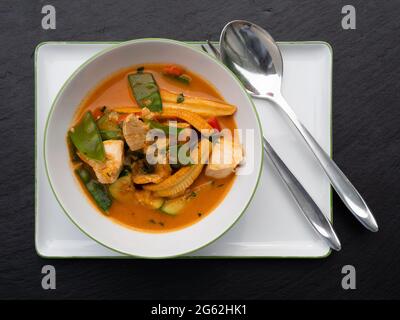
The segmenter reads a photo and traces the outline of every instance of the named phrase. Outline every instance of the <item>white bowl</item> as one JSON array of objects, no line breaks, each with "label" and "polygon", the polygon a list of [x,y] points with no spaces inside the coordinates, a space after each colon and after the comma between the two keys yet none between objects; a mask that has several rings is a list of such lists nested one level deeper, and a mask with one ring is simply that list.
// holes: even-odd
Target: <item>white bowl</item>
[{"label": "white bowl", "polygon": [[[262,136],[260,124],[253,103],[236,77],[223,65],[203,52],[198,51],[180,42],[164,39],[141,39],[123,43],[99,53],[84,64],[69,78],[58,94],[54,102],[47,121],[45,133],[45,166],[52,189],[60,205],[72,221],[86,234],[104,246],[119,252],[140,257],[155,258],[171,257],[189,253],[211,243],[232,227],[245,210],[254,195],[262,168]],[[91,89],[103,79],[120,69],[133,65],[156,62],[181,64],[211,82],[228,102],[237,106],[238,110],[235,116],[238,127],[242,129],[253,129],[254,137],[249,141],[243,140],[247,160],[241,171],[248,174],[238,176],[226,197],[212,212],[195,224],[176,231],[161,233],[148,233],[134,230],[114,222],[101,213],[89,201],[79,186],[69,163],[69,157],[66,141],[66,134],[78,105]]]}]

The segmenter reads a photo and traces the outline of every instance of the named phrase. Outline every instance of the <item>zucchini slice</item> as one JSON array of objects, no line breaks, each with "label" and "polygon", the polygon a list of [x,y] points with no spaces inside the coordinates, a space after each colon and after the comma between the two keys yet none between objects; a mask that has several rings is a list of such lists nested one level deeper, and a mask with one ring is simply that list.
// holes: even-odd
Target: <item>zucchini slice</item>
[{"label": "zucchini slice", "polygon": [[186,196],[182,196],[177,198],[168,200],[165,201],[161,208],[161,211],[167,214],[171,215],[175,215],[179,214],[181,210],[185,207],[188,202],[188,200]]},{"label": "zucchini slice", "polygon": [[164,203],[164,199],[163,198],[154,196],[150,191],[146,190],[139,190],[141,191],[136,191],[135,194],[137,201],[141,204],[151,209],[157,209],[161,208]]}]

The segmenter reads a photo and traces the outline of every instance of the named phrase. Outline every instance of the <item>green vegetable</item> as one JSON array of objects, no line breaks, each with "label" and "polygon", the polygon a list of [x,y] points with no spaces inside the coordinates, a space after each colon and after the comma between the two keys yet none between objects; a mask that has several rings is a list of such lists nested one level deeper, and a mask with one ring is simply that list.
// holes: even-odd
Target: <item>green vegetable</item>
[{"label": "green vegetable", "polygon": [[147,108],[153,112],[162,112],[162,102],[161,97],[158,86],[155,81],[153,76],[151,73],[139,72],[137,73],[128,75],[128,79],[134,96],[137,102],[141,108]]},{"label": "green vegetable", "polygon": [[87,157],[94,160],[105,161],[105,155],[104,146],[101,137],[100,133],[96,125],[96,123],[90,111],[85,113],[85,114],[77,125],[70,130],[69,135],[73,143],[78,151]]},{"label": "green vegetable", "polygon": [[165,213],[171,215],[175,215],[179,214],[181,210],[185,207],[188,202],[188,199],[184,196],[182,196],[180,197],[168,200],[165,201],[160,210]]},{"label": "green vegetable", "polygon": [[76,151],[77,151],[75,145],[73,144],[71,139],[69,135],[67,137],[67,144],[69,152],[70,157],[72,162],[80,162],[81,160],[77,154]]},{"label": "green vegetable", "polygon": [[155,121],[151,120],[146,120],[146,122],[150,127],[152,129],[158,129],[169,135],[169,134],[178,136],[179,134],[184,128],[178,128],[178,127],[161,124]]},{"label": "green vegetable", "polygon": [[187,190],[187,192],[182,196],[168,200],[166,200],[160,210],[165,213],[166,213],[170,215],[175,215],[179,214],[184,207],[193,199],[197,197],[198,193],[213,186],[214,182],[215,181],[211,180],[199,185],[191,190]]},{"label": "green vegetable", "polygon": [[122,132],[117,131],[101,130],[100,129],[100,133],[103,140],[117,140],[122,139]]},{"label": "green vegetable", "polygon": [[120,127],[117,122],[117,120],[119,116],[119,114],[115,112],[105,112],[103,116],[98,119],[96,123],[100,131],[101,136],[103,140],[118,139],[122,139],[123,137],[122,131]]},{"label": "green vegetable", "polygon": [[163,204],[165,199],[157,197],[147,198],[147,206],[153,209],[159,209]]},{"label": "green vegetable", "polygon": [[119,176],[119,177],[123,177],[128,175],[131,174],[131,166],[125,165],[124,166]]},{"label": "green vegetable", "polygon": [[95,180],[91,178],[90,173],[84,168],[81,167],[76,170],[76,172],[93,198],[98,206],[106,213],[107,213],[112,203],[112,201],[110,197],[106,187],[102,184]]},{"label": "green vegetable", "polygon": [[128,174],[122,177],[121,177],[109,186],[109,190],[112,197],[117,200],[124,203],[129,203],[134,201],[135,199],[134,194],[135,190],[133,185],[132,183],[131,176],[132,175]]},{"label": "green vegetable", "polygon": [[186,84],[190,84],[191,80],[192,80],[191,77],[185,74],[181,74],[183,75],[178,76],[176,79],[181,82]]},{"label": "green vegetable", "polygon": [[91,194],[100,208],[106,212],[107,212],[110,207],[112,203],[112,201],[108,194],[106,187],[102,184],[95,180],[90,180],[86,185],[86,186],[88,190]]},{"label": "green vegetable", "polygon": [[181,103],[184,102],[185,98],[184,99],[184,95],[185,94],[181,93],[177,96],[177,103]]},{"label": "green vegetable", "polygon": [[164,199],[160,197],[156,197],[152,195],[150,191],[146,190],[137,190],[135,193],[136,198],[140,204],[152,209],[158,209],[163,205],[164,201]]},{"label": "green vegetable", "polygon": [[78,175],[85,184],[89,182],[91,179],[91,177],[89,171],[83,168],[80,168],[76,170],[76,171]]},{"label": "green vegetable", "polygon": [[168,74],[163,74],[168,77],[176,80],[187,85],[189,85],[192,80],[190,76],[186,74],[183,74],[179,76]]}]

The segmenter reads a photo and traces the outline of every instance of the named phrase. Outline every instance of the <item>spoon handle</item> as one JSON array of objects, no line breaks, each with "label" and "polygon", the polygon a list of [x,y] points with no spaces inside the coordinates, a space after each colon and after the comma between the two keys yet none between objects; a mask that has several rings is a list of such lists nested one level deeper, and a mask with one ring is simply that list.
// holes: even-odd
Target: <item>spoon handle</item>
[{"label": "spoon handle", "polygon": [[330,180],[331,184],[341,199],[347,207],[363,226],[369,230],[374,232],[378,231],[378,226],[374,217],[366,203],[358,192],[341,170],[322,148],[302,123],[298,119],[296,115],[290,106],[282,96],[275,96],[271,97],[267,96],[257,96],[260,98],[274,102],[277,105],[284,111],[300,133],[317,159]]},{"label": "spoon handle", "polygon": [[314,229],[319,235],[329,246],[331,248],[337,251],[341,250],[341,244],[330,222],[322,212],[314,201],[305,189],[280,158],[264,137],[263,142],[264,149],[274,166],[303,213]]}]

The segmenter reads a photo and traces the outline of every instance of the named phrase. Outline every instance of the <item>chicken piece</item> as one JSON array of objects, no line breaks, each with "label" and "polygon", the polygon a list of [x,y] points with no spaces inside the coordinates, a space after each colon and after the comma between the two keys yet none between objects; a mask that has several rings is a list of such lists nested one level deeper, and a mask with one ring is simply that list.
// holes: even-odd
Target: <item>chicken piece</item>
[{"label": "chicken piece", "polygon": [[143,148],[144,144],[145,144],[147,131],[149,130],[148,126],[140,120],[133,114],[131,114],[123,121],[123,134],[126,142],[129,146],[130,150],[135,151]]},{"label": "chicken piece", "polygon": [[118,178],[123,166],[124,150],[124,144],[122,140],[107,140],[103,142],[105,153],[106,158],[104,162],[99,161],[90,159],[78,152],[78,156],[85,162],[92,167],[94,171],[99,182],[105,184],[110,184],[115,182]]},{"label": "chicken piece", "polygon": [[213,146],[212,150],[212,154],[208,164],[205,172],[206,176],[212,177],[217,179],[221,179],[226,177],[230,174],[234,172],[236,168],[243,160],[243,151],[242,147],[239,143],[235,143],[232,139],[225,139],[222,136]]}]

